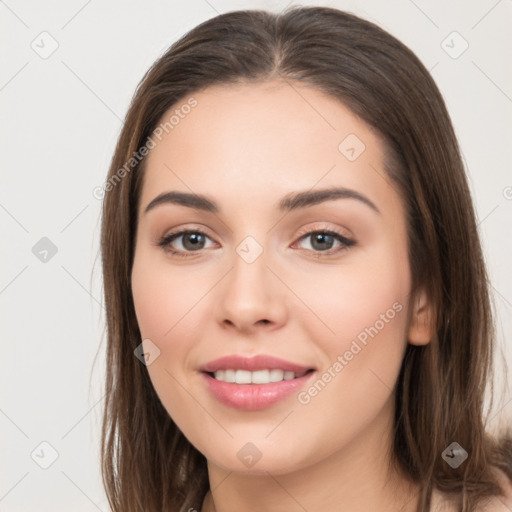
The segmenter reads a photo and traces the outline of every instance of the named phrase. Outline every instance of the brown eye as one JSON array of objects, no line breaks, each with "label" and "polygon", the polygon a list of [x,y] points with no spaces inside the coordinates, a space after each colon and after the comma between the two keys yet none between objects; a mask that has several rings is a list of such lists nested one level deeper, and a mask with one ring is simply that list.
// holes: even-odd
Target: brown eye
[{"label": "brown eye", "polygon": [[347,238],[339,233],[329,230],[318,230],[307,233],[300,238],[299,241],[305,240],[309,242],[310,247],[305,249],[310,249],[316,252],[326,252],[333,253],[347,248],[356,244],[354,241]]},{"label": "brown eye", "polygon": [[327,250],[331,249],[335,242],[335,238],[331,235],[324,233],[315,233],[307,236],[310,236],[311,246],[316,250],[321,250],[319,251]]},{"label": "brown eye", "polygon": [[202,249],[205,243],[205,236],[200,233],[187,233],[182,235],[182,246],[187,250],[195,251],[194,250]]},{"label": "brown eye", "polygon": [[166,251],[178,255],[186,255],[191,252],[199,251],[206,248],[205,245],[207,240],[211,240],[206,234],[199,230],[185,230],[173,233],[172,233],[162,238],[158,244],[161,247]]}]

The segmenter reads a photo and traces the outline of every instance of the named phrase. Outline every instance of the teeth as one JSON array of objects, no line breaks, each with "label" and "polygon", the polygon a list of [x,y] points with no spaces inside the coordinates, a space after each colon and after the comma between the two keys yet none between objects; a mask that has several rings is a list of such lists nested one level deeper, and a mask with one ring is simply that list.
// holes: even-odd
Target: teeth
[{"label": "teeth", "polygon": [[214,376],[216,380],[232,383],[243,384],[265,384],[273,382],[279,382],[283,380],[291,380],[295,378],[300,377],[306,373],[295,374],[294,372],[277,369],[266,370],[258,370],[253,372],[245,370],[226,369],[214,372]]}]

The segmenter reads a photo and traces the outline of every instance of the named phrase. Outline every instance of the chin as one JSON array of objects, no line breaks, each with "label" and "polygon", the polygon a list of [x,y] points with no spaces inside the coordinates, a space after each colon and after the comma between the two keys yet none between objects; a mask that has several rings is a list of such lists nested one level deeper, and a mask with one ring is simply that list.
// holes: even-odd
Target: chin
[{"label": "chin", "polygon": [[211,457],[206,454],[208,463],[223,469],[223,470],[239,474],[258,476],[279,475],[288,474],[302,469],[308,466],[307,461],[303,460],[302,461],[296,459],[298,454],[282,451],[278,453],[264,453],[270,448],[265,448],[260,442],[261,450],[257,448],[255,443],[248,442],[243,444],[241,448],[235,448],[235,457],[227,457],[225,448],[222,454],[217,454],[213,453]]}]

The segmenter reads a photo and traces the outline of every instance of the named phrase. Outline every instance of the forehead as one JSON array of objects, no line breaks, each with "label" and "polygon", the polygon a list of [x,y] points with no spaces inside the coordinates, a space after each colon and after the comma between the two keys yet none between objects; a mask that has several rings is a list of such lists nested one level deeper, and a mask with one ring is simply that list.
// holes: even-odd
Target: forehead
[{"label": "forehead", "polygon": [[[282,195],[291,190],[308,189],[315,187],[343,186],[362,189],[371,194],[394,193],[390,188],[390,183],[383,168],[383,145],[378,134],[339,101],[312,87],[301,84],[276,81],[257,84],[215,85],[192,94],[178,102],[162,116],[161,123],[166,123],[174,113],[174,122],[161,137],[147,157],[142,198],[142,205],[166,188],[191,192],[215,192],[220,197],[243,200]],[[180,110],[183,105],[190,104],[190,98],[195,99],[195,107]]]}]

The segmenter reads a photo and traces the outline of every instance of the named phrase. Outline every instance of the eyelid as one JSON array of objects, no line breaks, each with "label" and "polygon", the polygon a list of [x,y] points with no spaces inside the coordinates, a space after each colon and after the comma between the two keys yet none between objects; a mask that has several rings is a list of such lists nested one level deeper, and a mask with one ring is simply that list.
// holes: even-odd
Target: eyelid
[{"label": "eyelid", "polygon": [[[342,228],[334,227],[324,223],[319,224],[321,225],[317,225],[311,226],[309,223],[307,226],[300,229],[296,238],[299,239],[306,235],[317,232],[330,232],[337,235],[346,240],[354,241],[353,236],[347,229],[343,230]],[[343,233],[344,230],[348,233]]]},{"label": "eyelid", "polygon": [[188,233],[200,233],[211,238],[212,238],[208,233],[203,227],[195,226],[190,226],[192,227],[186,226],[188,227],[179,227],[172,230],[164,235],[159,239],[168,239],[174,236],[182,235]]}]

